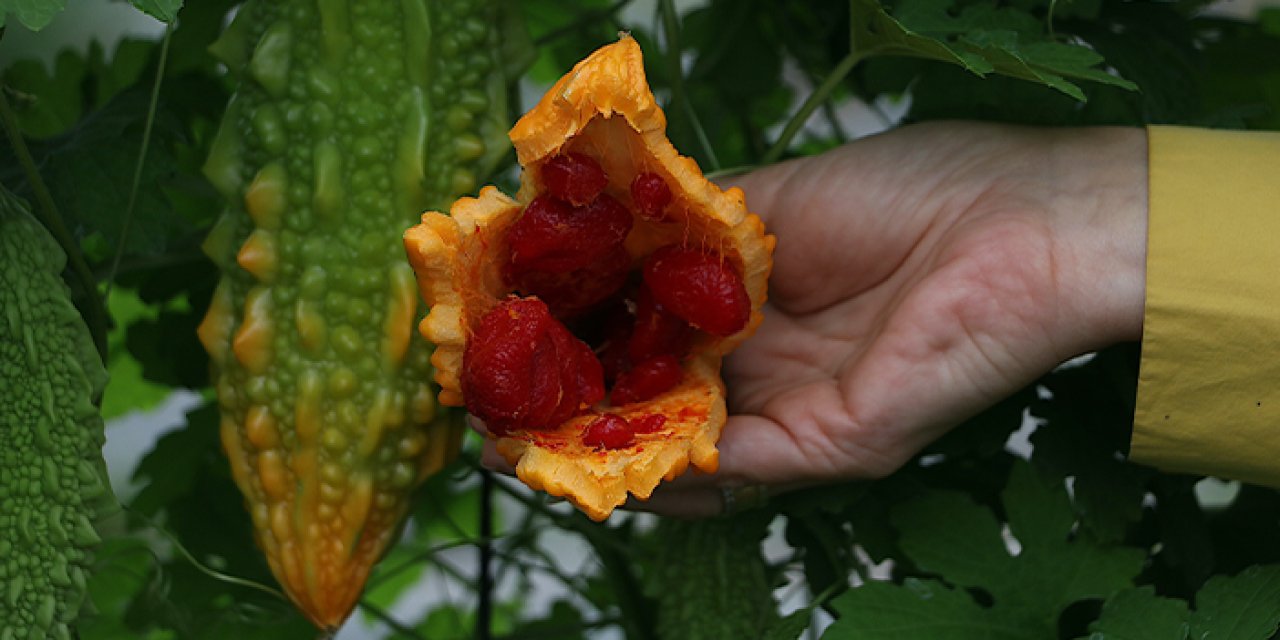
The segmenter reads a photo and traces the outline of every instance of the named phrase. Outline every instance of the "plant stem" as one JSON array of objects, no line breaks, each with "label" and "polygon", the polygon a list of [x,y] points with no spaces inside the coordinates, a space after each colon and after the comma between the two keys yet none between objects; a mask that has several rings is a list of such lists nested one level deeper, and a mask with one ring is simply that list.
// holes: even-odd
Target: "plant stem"
[{"label": "plant stem", "polygon": [[86,299],[84,312],[96,349],[105,364],[107,360],[107,345],[106,341],[107,325],[103,299],[99,295],[95,280],[77,243],[68,231],[47,187],[40,175],[33,158],[19,128],[16,117],[9,103],[3,87],[0,87],[0,119],[38,203],[37,210],[42,221],[66,254],[71,269],[84,290]]},{"label": "plant stem", "polygon": [[156,72],[152,87],[147,117],[145,122],[140,151],[136,164],[121,233],[106,283],[106,290],[103,296],[105,302],[109,300],[114,279],[122,258],[132,223],[133,216],[154,122],[174,23],[170,22],[166,26],[165,36],[162,41]]},{"label": "plant stem", "polygon": [[409,569],[417,567],[428,560],[433,556],[447,550],[479,543],[479,540],[467,539],[462,539],[434,545],[408,558],[403,562],[377,574],[367,582],[367,588],[371,589],[381,584],[392,577]]},{"label": "plant stem", "polygon": [[398,634],[410,638],[421,640],[423,638],[416,631],[400,622],[383,610],[364,599],[362,599],[359,604],[364,609],[376,618],[385,624]]},{"label": "plant stem", "polygon": [[253,589],[273,596],[284,602],[290,602],[289,598],[282,592],[270,586],[248,579],[224,573],[211,568],[197,560],[175,535],[149,518],[145,514],[128,507],[121,507],[126,511],[169,540],[183,557],[198,571],[215,580],[229,584]]},{"label": "plant stem", "polygon": [[495,585],[492,573],[493,546],[491,540],[493,533],[493,520],[492,505],[493,481],[491,472],[483,472],[481,476],[479,522],[479,532],[481,539],[478,549],[478,594],[476,636],[477,640],[490,640],[491,635],[493,590]]},{"label": "plant stem", "polygon": [[660,5],[664,33],[666,40],[666,51],[672,90],[672,104],[683,110],[713,170],[720,170],[720,164],[713,148],[689,99],[685,90],[681,60],[682,54],[679,37],[680,28],[673,0],[661,0]]},{"label": "plant stem", "polygon": [[822,84],[812,92],[797,112],[788,122],[778,139],[765,155],[761,164],[770,164],[776,162],[789,147],[792,140],[815,110],[825,102],[830,94],[849,73],[859,61],[863,59],[865,53],[854,50],[844,57],[841,61],[824,80]]},{"label": "plant stem", "polygon": [[533,41],[534,47],[542,47],[562,37],[589,25],[600,19],[611,18],[634,0],[619,0],[612,5],[606,8],[586,13],[577,19],[542,35]]},{"label": "plant stem", "polygon": [[833,134],[840,143],[848,142],[848,135],[839,120],[838,114],[832,101],[830,100],[825,100],[822,106],[825,117],[832,128]]}]

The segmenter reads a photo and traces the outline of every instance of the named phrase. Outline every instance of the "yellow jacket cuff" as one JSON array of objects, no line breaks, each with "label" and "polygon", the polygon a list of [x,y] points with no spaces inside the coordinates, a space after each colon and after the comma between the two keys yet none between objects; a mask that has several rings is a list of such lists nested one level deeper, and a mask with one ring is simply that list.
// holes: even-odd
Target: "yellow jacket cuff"
[{"label": "yellow jacket cuff", "polygon": [[1155,126],[1149,128],[1149,223],[1144,331],[1131,459],[1167,470],[1214,475],[1280,487],[1280,133],[1234,132]]}]

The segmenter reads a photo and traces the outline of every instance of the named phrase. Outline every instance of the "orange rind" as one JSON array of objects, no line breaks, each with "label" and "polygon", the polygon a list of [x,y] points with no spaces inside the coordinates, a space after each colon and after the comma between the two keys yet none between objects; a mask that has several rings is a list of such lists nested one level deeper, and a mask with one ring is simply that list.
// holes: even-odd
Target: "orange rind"
[{"label": "orange rind", "polygon": [[[521,187],[515,200],[491,186],[454,203],[449,216],[430,211],[403,236],[422,296],[432,309],[419,326],[422,335],[437,345],[432,359],[443,405],[465,405],[461,382],[465,349],[482,316],[512,293],[501,272],[509,256],[505,233],[538,193],[542,163],[559,153],[578,152],[596,158],[610,178],[606,192],[630,207],[629,181],[641,171],[662,175],[674,194],[664,222],[637,219],[624,245],[637,268],[656,248],[679,243],[713,250],[740,272],[753,309],[749,320],[741,331],[721,338],[700,332],[682,365],[684,376],[680,385],[648,401],[612,408],[602,403],[591,412],[542,429],[510,432],[497,439],[497,451],[515,467],[518,478],[529,486],[569,500],[594,520],[603,520],[630,495],[646,500],[661,481],[673,479],[691,467],[710,474],[718,468],[717,442],[726,420],[725,388],[720,376],[721,358],[754,332],[762,318],[775,241],[758,217],[747,210],[743,193],[737,187],[723,190],[705,178],[694,160],[680,155],[665,136],[665,118],[646,82],[640,47],[627,35],[596,51],[558,81],[532,110],[509,131],[522,168]],[[633,446],[616,449],[594,448],[582,443],[582,430],[605,411],[629,418],[658,413],[667,419],[659,431],[636,435]]]}]

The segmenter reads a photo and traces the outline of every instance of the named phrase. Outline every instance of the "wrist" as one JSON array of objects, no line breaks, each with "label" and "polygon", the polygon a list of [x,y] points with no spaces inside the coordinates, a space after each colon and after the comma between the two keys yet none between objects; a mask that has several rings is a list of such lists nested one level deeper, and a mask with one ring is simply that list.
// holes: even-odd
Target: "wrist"
[{"label": "wrist", "polygon": [[1050,168],[1061,180],[1061,188],[1054,204],[1055,254],[1060,266],[1058,287],[1063,298],[1063,334],[1071,337],[1067,356],[1141,338],[1145,295],[1147,232],[1147,141],[1145,128],[1092,128],[1061,131]]}]

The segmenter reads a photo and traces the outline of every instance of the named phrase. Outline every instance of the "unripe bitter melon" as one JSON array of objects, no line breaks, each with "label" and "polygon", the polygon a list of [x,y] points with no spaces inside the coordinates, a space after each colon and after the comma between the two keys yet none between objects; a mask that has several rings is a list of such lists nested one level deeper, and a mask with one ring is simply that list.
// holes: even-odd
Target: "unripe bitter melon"
[{"label": "unripe bitter melon", "polygon": [[337,627],[354,607],[370,570],[397,533],[413,489],[454,457],[462,434],[457,422],[435,408],[429,346],[412,328],[424,313],[399,238],[425,208],[440,207],[476,187],[477,176],[505,151],[504,78],[497,67],[494,5],[491,0],[412,0],[369,2],[353,0],[250,0],[211,50],[240,78],[213,145],[204,172],[230,204],[204,246],[224,274],[198,333],[212,360],[222,420],[221,438],[271,568],[299,608],[321,628]]},{"label": "unripe bitter melon", "polygon": [[102,393],[107,377],[91,337],[60,276],[67,260],[62,249],[16,198],[0,186],[0,640],[73,637],[72,625],[84,601],[93,548],[100,540],[93,523],[112,502],[101,451],[104,440],[103,422],[94,402]]}]

